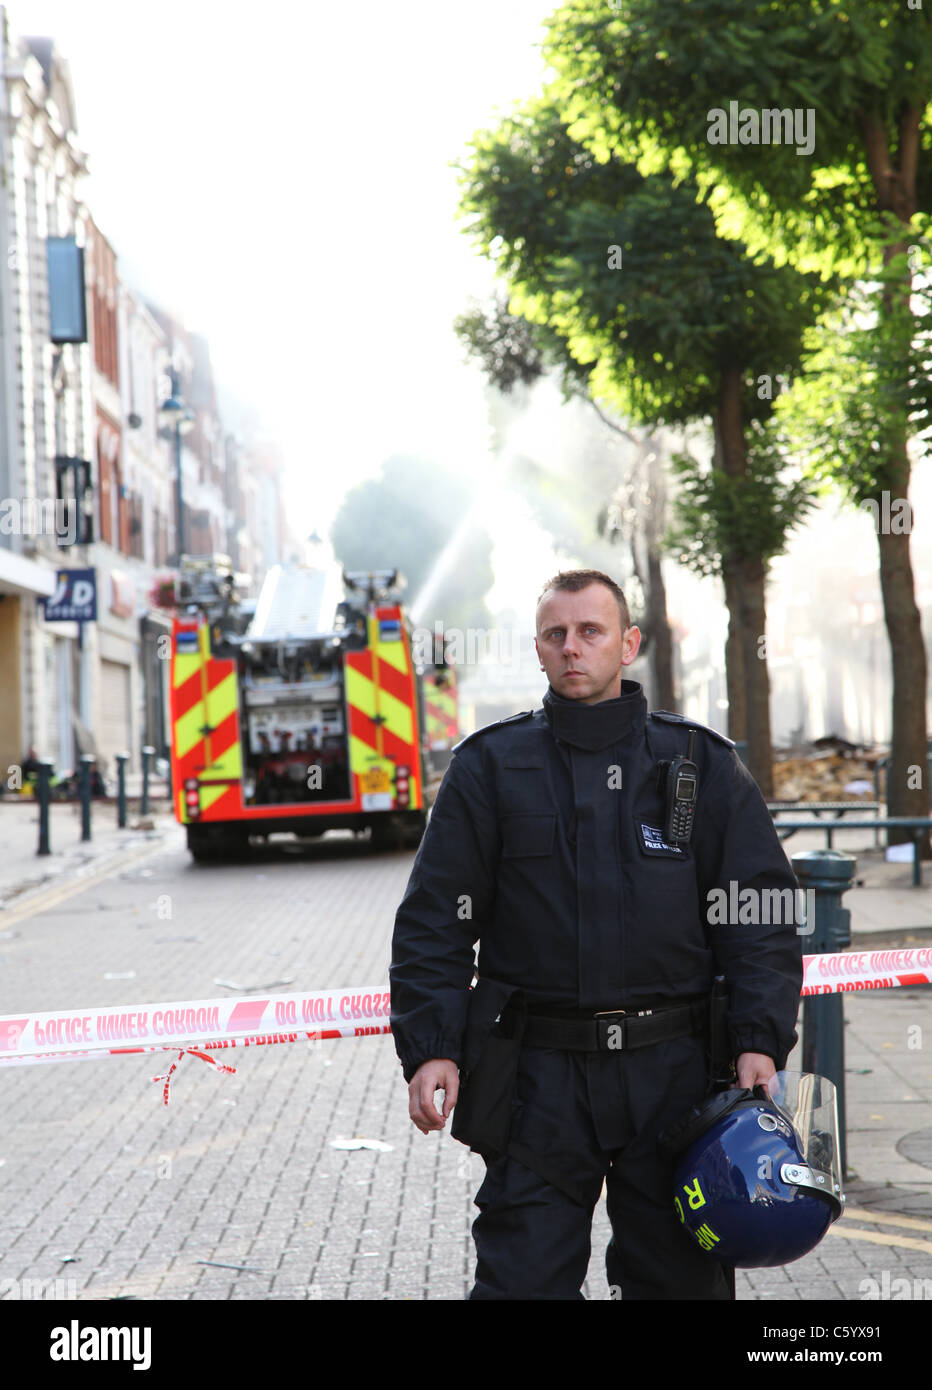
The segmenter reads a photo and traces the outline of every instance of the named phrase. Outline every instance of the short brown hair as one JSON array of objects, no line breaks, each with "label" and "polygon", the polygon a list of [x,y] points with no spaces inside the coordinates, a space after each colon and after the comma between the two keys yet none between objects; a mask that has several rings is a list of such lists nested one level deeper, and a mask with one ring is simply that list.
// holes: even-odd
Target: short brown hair
[{"label": "short brown hair", "polygon": [[546,593],[551,590],[577,592],[595,583],[601,584],[608,588],[614,596],[619,609],[622,635],[631,624],[629,609],[624,593],[615,581],[601,571],[590,569],[578,569],[559,573],[547,582],[537,602],[538,606]]}]

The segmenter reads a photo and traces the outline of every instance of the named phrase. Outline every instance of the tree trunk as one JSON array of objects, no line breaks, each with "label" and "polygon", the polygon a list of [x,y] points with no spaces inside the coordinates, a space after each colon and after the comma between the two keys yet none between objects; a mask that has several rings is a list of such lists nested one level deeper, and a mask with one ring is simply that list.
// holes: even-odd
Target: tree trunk
[{"label": "tree trunk", "polygon": [[[908,530],[902,534],[886,533],[882,524],[878,526],[881,586],[886,626],[890,645],[893,677],[891,754],[887,770],[887,815],[923,818],[929,816],[930,792],[927,779],[926,728],[927,661],[918,606],[915,599]],[[909,462],[904,443],[894,475],[895,497],[906,498],[909,478]],[[902,843],[912,839],[912,830],[890,828],[889,843]],[[927,835],[920,846],[923,859],[932,857]],[[883,511],[878,506],[878,519],[882,521]]]},{"label": "tree trunk", "polygon": [[770,800],[773,796],[773,777],[769,709],[770,692],[765,633],[766,622],[765,595],[766,567],[759,559],[741,561],[739,579],[742,607],[741,635],[743,640],[747,722],[748,764],[764,796]]},{"label": "tree trunk", "polygon": [[[726,662],[735,660],[736,648],[740,650],[743,667],[740,674],[726,670],[730,704],[729,733],[732,738],[740,716],[744,715],[748,766],[766,799],[773,797],[773,779],[769,708],[769,681],[766,656],[765,564],[756,558],[743,558],[736,546],[724,549],[723,572],[730,620]],[[747,467],[741,399],[741,368],[731,366],[723,368],[716,421],[716,462],[730,478],[746,477]],[[744,698],[732,716],[731,701],[738,685],[743,686]]]},{"label": "tree trunk", "polygon": [[[878,524],[881,586],[885,620],[891,651],[893,685],[891,758],[887,781],[887,810],[890,815],[928,817],[931,792],[927,783],[926,709],[927,663],[910,557],[909,532],[884,534],[884,525]],[[895,163],[892,157],[884,121],[866,111],[860,118],[866,156],[876,193],[878,210],[894,214],[904,229],[902,241],[884,247],[885,266],[897,255],[907,255],[911,221],[917,209],[916,184],[920,145],[921,110],[905,102],[897,115],[898,139]],[[884,474],[890,480],[889,504],[908,497],[910,463],[907,450],[908,422],[904,417],[898,438],[892,441]],[[909,304],[912,277],[907,261],[902,284],[895,289],[888,286],[882,297],[881,314],[888,315]],[[908,830],[890,830],[889,842],[896,843],[912,838]],[[928,835],[921,840],[921,857],[932,858]],[[884,514],[882,494],[877,499],[879,523]]]},{"label": "tree trunk", "polygon": [[630,549],[633,569],[644,595],[645,648],[649,667],[649,700],[652,708],[678,711],[674,691],[672,641],[661,562],[662,542],[667,526],[664,447],[660,434],[648,429],[639,439],[627,431],[620,430],[636,448],[624,488],[615,496],[623,496],[626,510],[634,511],[634,519],[630,529]]},{"label": "tree trunk", "polygon": [[729,737],[737,741],[747,741],[747,710],[744,649],[741,632],[741,622],[740,583],[728,558],[723,556],[723,577],[726,607],[729,615],[728,629],[725,648],[726,690],[728,705],[727,731]]},{"label": "tree trunk", "polygon": [[666,604],[666,596],[659,550],[653,545],[649,545],[647,558],[648,564],[647,607],[649,629],[652,636],[650,658],[653,685],[654,707],[676,712],[677,708],[674,692],[672,638]]}]

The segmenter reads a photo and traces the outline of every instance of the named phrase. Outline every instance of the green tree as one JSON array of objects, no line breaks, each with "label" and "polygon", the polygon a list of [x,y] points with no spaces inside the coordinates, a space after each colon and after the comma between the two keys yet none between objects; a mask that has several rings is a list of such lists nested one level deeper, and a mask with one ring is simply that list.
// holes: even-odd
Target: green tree
[{"label": "green tree", "polygon": [[[666,170],[691,178],[716,215],[720,230],[803,270],[844,273],[853,296],[859,282],[878,281],[870,349],[862,342],[861,400],[841,415],[826,397],[822,425],[839,429],[821,458],[850,497],[882,506],[884,492],[906,500],[911,475],[907,441],[915,426],[903,389],[890,390],[890,368],[912,353],[917,334],[909,248],[926,238],[932,202],[932,5],[855,0],[744,0],[738,10],[730,0],[621,0],[610,9],[586,0],[570,0],[551,18],[546,48],[573,133],[595,159],[612,163],[621,151],[646,171]],[[880,577],[893,671],[893,731],[888,801],[894,814],[926,815],[930,789],[917,784],[909,769],[925,765],[927,664],[910,557],[909,533],[878,528]],[[870,448],[850,448],[858,419]],[[881,413],[884,428],[871,431],[869,417]],[[771,143],[763,143],[765,112]]]},{"label": "green tree", "polygon": [[[799,365],[803,329],[814,321],[830,291],[818,277],[799,273],[762,254],[749,258],[740,242],[718,238],[711,210],[697,202],[695,186],[664,173],[645,177],[631,164],[613,158],[603,163],[573,138],[551,93],[477,138],[464,177],[463,207],[479,244],[491,255],[511,291],[510,310],[560,337],[571,357],[587,371],[590,394],[623,417],[652,426],[713,418],[716,468],[730,480],[731,496],[749,490],[740,525],[722,533],[721,568],[730,620],[726,656],[730,733],[748,741],[748,763],[766,795],[772,786],[768,677],[761,639],[765,633],[764,585],[768,560],[773,554],[774,517],[761,513],[762,492],[749,471],[745,429],[758,421],[755,443],[758,457],[765,446],[772,401],[754,389],[754,370],[761,363],[778,363],[774,370],[789,374]],[[774,447],[770,470],[781,473],[785,462]]]}]

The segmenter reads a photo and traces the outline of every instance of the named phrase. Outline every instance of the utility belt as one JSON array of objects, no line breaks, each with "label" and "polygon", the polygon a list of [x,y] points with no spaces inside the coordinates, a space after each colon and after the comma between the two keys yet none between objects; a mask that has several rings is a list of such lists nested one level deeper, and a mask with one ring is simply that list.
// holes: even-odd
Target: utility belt
[{"label": "utility belt", "polygon": [[579,1011],[551,1009],[545,1006],[529,1006],[521,1041],[524,1046],[588,1052],[611,1051],[628,1051],[682,1037],[704,1033],[709,1028],[710,995],[701,995],[691,999],[639,1009],[634,1008],[583,1013]]},{"label": "utility belt", "polygon": [[518,1152],[510,1140],[520,1054],[524,1046],[587,1052],[626,1052],[688,1035],[705,1035],[710,1089],[730,1071],[727,1035],[727,994],[723,979],[717,978],[711,993],[676,1002],[622,1010],[590,1012],[540,1005],[529,1005],[521,988],[483,977],[471,991],[460,1073],[460,1089],[451,1127],[452,1136],[489,1159],[510,1151],[537,1172],[540,1167]]}]

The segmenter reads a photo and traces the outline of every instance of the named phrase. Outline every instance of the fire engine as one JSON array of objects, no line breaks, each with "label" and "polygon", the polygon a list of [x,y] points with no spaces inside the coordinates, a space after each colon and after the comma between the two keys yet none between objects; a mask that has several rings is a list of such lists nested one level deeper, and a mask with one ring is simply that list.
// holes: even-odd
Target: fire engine
[{"label": "fire engine", "polygon": [[459,737],[458,699],[456,669],[444,656],[443,663],[425,669],[423,677],[425,720],[428,748],[432,766],[442,773],[452,757],[452,750]]},{"label": "fire engine", "polygon": [[345,572],[334,562],[318,566],[280,565],[269,570],[256,601],[241,597],[243,577],[235,574],[228,556],[183,557],[177,582],[171,669],[172,783],[175,817],[186,827],[188,848],[198,863],[244,851],[250,839],[288,831],[301,838],[317,838],[332,829],[368,830],[377,846],[417,845],[443,769],[432,759],[426,725],[425,678],[433,682],[437,671],[415,665],[409,621],[399,599],[404,581],[397,571]]}]

